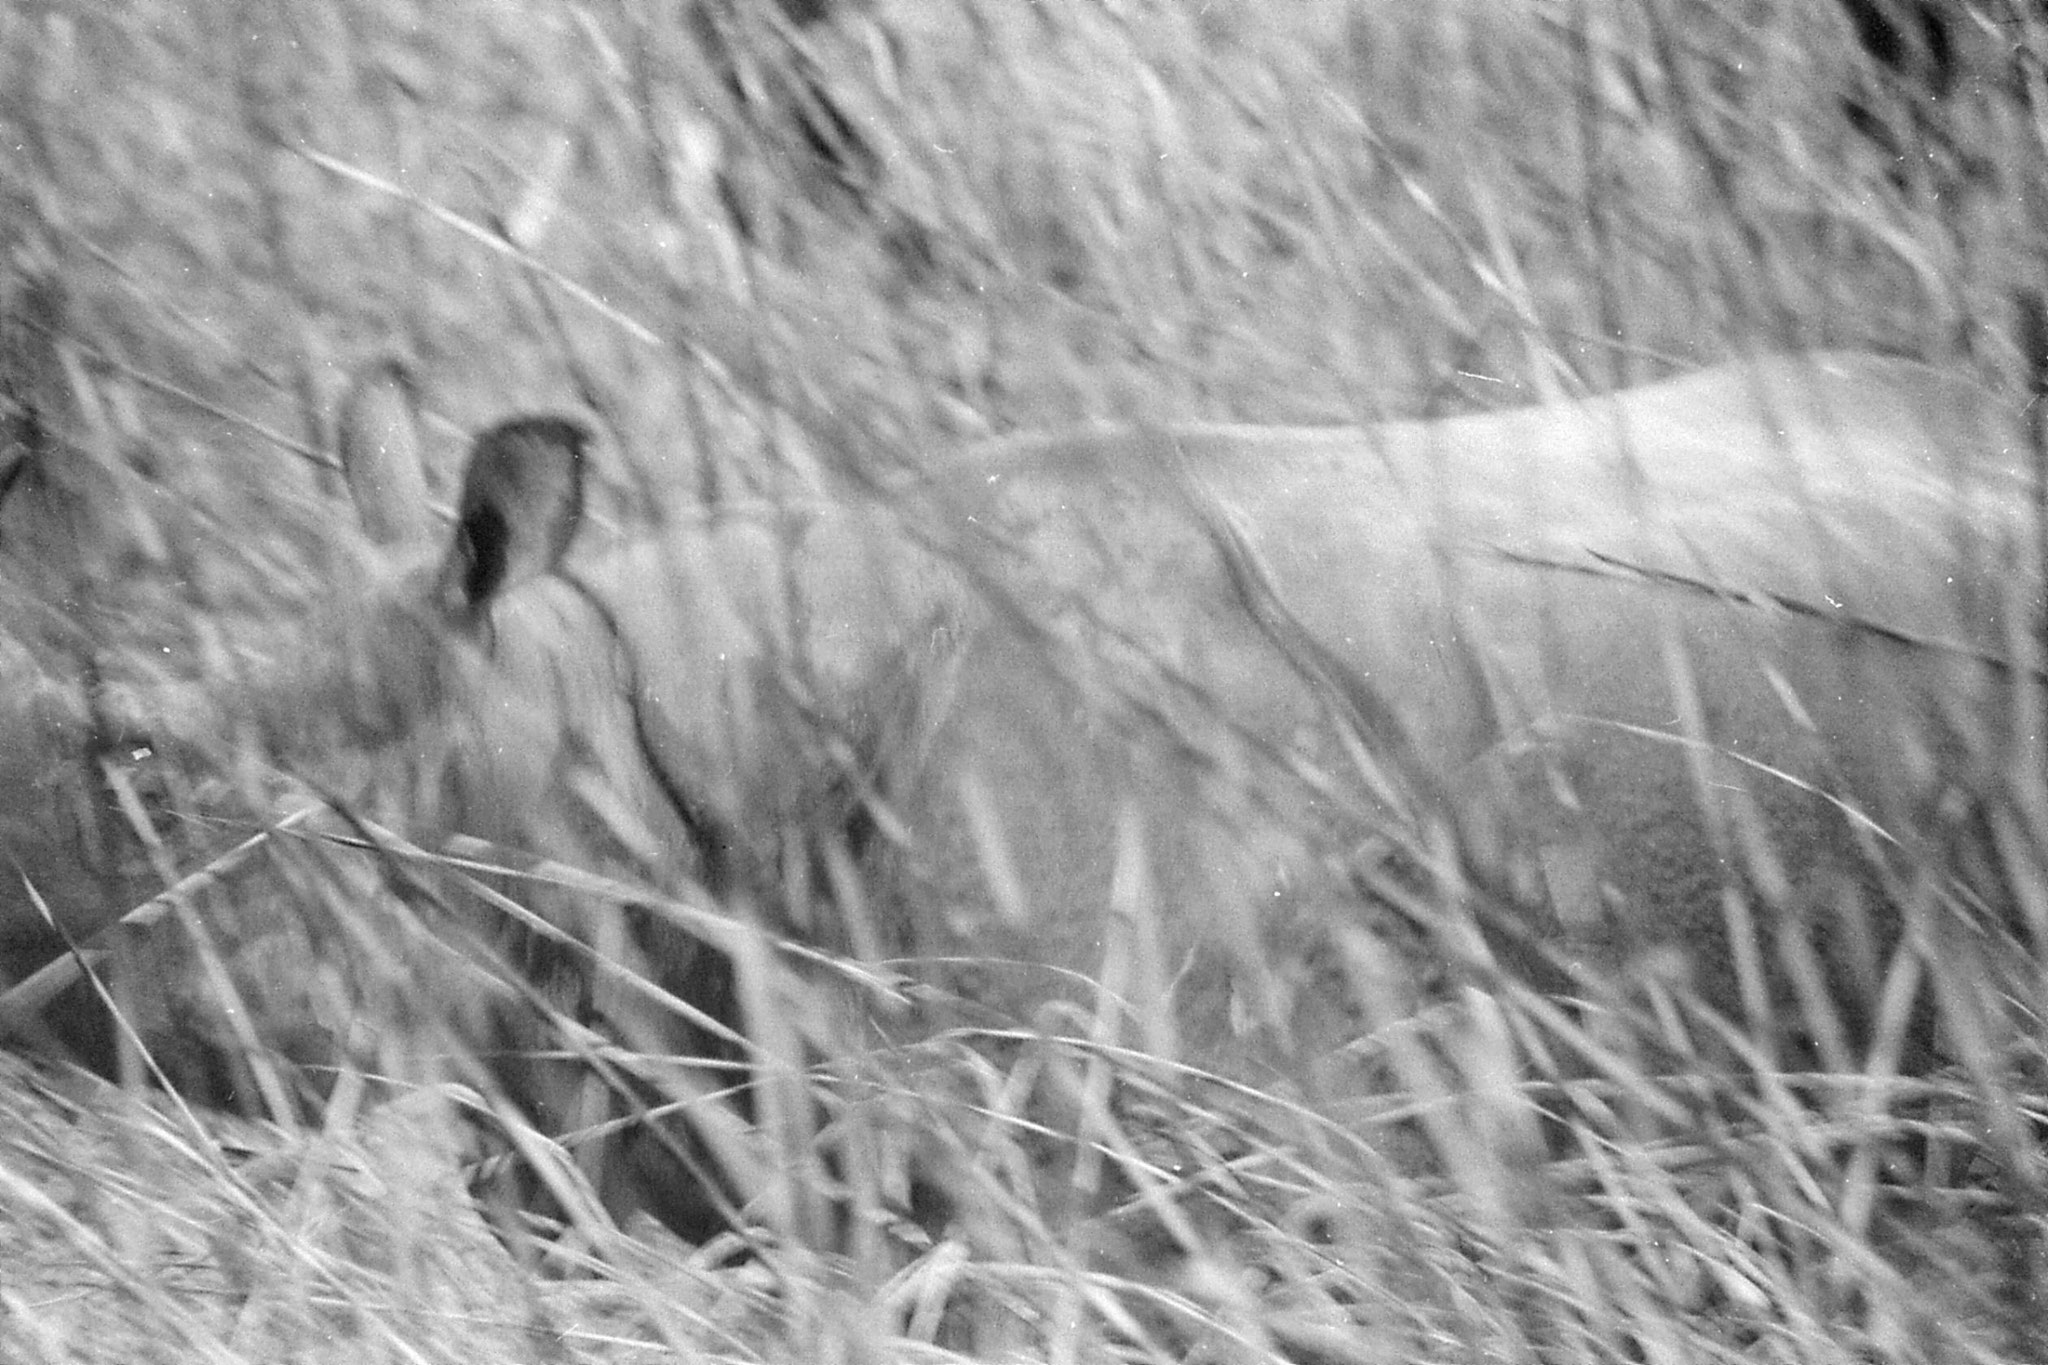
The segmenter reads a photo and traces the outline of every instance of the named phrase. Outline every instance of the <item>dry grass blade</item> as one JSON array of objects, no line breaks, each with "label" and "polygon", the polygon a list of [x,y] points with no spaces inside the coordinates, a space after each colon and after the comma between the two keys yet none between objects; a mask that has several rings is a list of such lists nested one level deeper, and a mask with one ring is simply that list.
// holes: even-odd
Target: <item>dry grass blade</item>
[{"label": "dry grass blade", "polygon": [[[282,816],[272,828],[248,839],[119,917],[111,927],[145,931],[174,911],[181,901],[189,901],[235,874],[279,834],[300,825],[319,813],[321,807],[307,806]],[[109,950],[89,944],[77,945],[73,954],[49,964],[0,993],[0,1034],[17,1033],[24,1022],[41,1012],[57,994],[77,982],[82,971],[105,961]]]}]

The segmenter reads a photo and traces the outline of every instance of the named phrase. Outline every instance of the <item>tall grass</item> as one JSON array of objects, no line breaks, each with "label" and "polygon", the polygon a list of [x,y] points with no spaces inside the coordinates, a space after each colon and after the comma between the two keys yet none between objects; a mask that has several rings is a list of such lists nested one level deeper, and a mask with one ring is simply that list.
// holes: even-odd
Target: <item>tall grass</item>
[{"label": "tall grass", "polygon": [[[2027,6],[1959,8],[1959,88],[1937,103],[1866,60],[1835,10],[1808,0],[1412,0],[1402,5],[888,2],[798,30],[769,7],[672,6],[172,4],[0,6],[0,236],[14,281],[62,281],[45,321],[69,369],[6,380],[65,398],[90,524],[17,553],[5,615],[73,743],[99,711],[199,713],[279,665],[280,640],[346,565],[330,415],[358,363],[394,352],[423,380],[432,498],[450,504],[463,436],[510,412],[582,405],[607,431],[588,536],[624,535],[701,505],[876,486],[981,434],[1095,419],[1319,422],[1452,413],[1617,387],[1723,357],[1814,346],[1904,351],[2022,393],[2040,362],[2042,27]],[[8,1064],[0,1162],[0,1353],[29,1360],[631,1358],[678,1350],[740,1358],[1996,1361],[2043,1356],[2040,782],[2019,755],[1981,876],[1899,865],[1892,891],[1912,928],[1864,1039],[1818,985],[1802,1001],[1822,1065],[1793,1070],[1760,1039],[1706,1037],[1675,1000],[1589,1021],[1518,977],[1413,941],[1471,899],[1428,846],[1380,860],[1384,922],[1313,966],[1355,1087],[1178,1051],[1156,1017],[1100,1002],[1151,999],[1141,953],[1104,968],[1112,992],[896,1038],[917,988],[822,932],[791,946],[689,889],[472,845],[421,851],[372,820],[311,819],[178,893],[121,985],[130,1069],[235,1093],[247,1123]],[[642,1221],[622,1234],[602,1201],[604,1176],[504,1092],[471,1010],[516,995],[578,1076],[680,1085],[630,1040],[584,1030],[548,979],[506,970],[473,932],[477,899],[509,917],[534,898],[641,910],[725,936],[759,1081],[755,1120],[713,1134],[754,1229],[688,1249]],[[280,783],[232,724],[125,809],[149,856],[109,893],[139,898],[263,829]],[[485,1236],[464,1177],[514,1151],[566,1217],[560,1239]],[[1939,1016],[1937,1059],[1907,1058],[1915,1002]],[[863,149],[816,145],[821,107],[836,109]],[[848,1047],[846,1001],[886,1044]],[[1127,920],[1172,914],[1131,887]]]}]

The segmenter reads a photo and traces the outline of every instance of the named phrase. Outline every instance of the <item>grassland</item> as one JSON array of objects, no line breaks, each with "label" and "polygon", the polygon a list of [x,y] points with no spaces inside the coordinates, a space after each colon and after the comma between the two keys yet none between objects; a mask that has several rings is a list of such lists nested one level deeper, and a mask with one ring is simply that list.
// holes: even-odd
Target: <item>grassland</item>
[{"label": "grassland", "polygon": [[[434,495],[450,500],[465,435],[510,412],[580,406],[606,430],[595,516],[615,530],[739,493],[830,487],[849,463],[942,461],[968,437],[1083,420],[1333,422],[1442,415],[1619,387],[1733,355],[1836,346],[1924,356],[2026,394],[2043,360],[2044,29],[2029,9],[1984,5],[1959,24],[1964,80],[1939,104],[1889,82],[1816,0],[1408,0],[1403,5],[889,0],[806,29],[734,20],[721,45],[654,3],[134,4],[0,4],[0,236],[10,280],[56,279],[100,475],[120,490],[15,565],[5,624],[61,692],[83,583],[95,658],[122,699],[208,691],[264,653],[270,630],[329,587],[339,501],[331,414],[355,365],[395,352],[422,377]],[[429,1006],[451,985],[391,867],[458,876],[435,856],[363,850],[349,832],[274,838],[151,930],[175,983],[136,1008],[146,1038],[232,1038],[253,1060],[236,1120],[9,1060],[0,1075],[0,1357],[10,1360],[593,1360],[2018,1361],[2048,1359],[2040,941],[2024,931],[1917,975],[1946,1028],[1941,1064],[1901,1076],[1897,1039],[1867,1041],[1820,1071],[1644,1066],[1675,1045],[1655,1012],[1604,1023],[1591,1077],[1544,1055],[1581,1025],[1513,981],[1457,977],[1420,1014],[1374,1013],[1372,983],[1414,968],[1363,946],[1346,979],[1385,1094],[1338,1114],[1296,1085],[1199,1076],[1078,1012],[815,1065],[794,1042],[768,1043],[808,1098],[766,1112],[755,1157],[790,1172],[756,1237],[694,1248],[587,1207],[545,1268],[491,1238],[466,1190],[473,1118],[505,1126],[504,1106],[460,1054],[461,1031]],[[232,766],[175,771],[155,798],[170,880],[260,829],[274,783]],[[2004,798],[2018,845],[2039,846],[2038,779]],[[921,1216],[915,1178],[945,1171],[951,1217]],[[324,1039],[316,1105],[287,1060]],[[2039,886],[2019,860],[2002,870],[2040,930]],[[849,1159],[833,1171],[817,1155],[819,1117]]]}]

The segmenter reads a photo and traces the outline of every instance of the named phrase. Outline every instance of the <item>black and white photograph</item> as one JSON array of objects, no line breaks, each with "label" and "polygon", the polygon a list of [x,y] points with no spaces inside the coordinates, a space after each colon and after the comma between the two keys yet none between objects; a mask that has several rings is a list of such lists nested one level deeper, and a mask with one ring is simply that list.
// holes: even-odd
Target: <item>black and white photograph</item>
[{"label": "black and white photograph", "polygon": [[2039,1365],[2048,1359],[2048,5],[2001,0],[0,0],[0,1365],[624,1365],[665,1360],[810,1365]]}]

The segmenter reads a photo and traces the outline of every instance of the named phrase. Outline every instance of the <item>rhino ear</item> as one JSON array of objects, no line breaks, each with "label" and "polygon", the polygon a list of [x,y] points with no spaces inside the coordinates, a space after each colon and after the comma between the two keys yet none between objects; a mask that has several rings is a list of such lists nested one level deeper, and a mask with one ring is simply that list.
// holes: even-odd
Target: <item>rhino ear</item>
[{"label": "rhino ear", "polygon": [[582,520],[584,500],[584,452],[592,437],[589,426],[572,418],[545,416],[514,419],[487,430],[473,444],[459,506],[456,533],[443,574],[443,585],[455,609],[474,616],[505,592],[553,571],[560,564]]},{"label": "rhino ear", "polygon": [[338,421],[338,448],[347,485],[366,535],[377,547],[422,547],[432,542],[433,524],[418,437],[417,390],[411,373],[401,361],[387,356],[366,366],[357,374],[341,405]]}]

